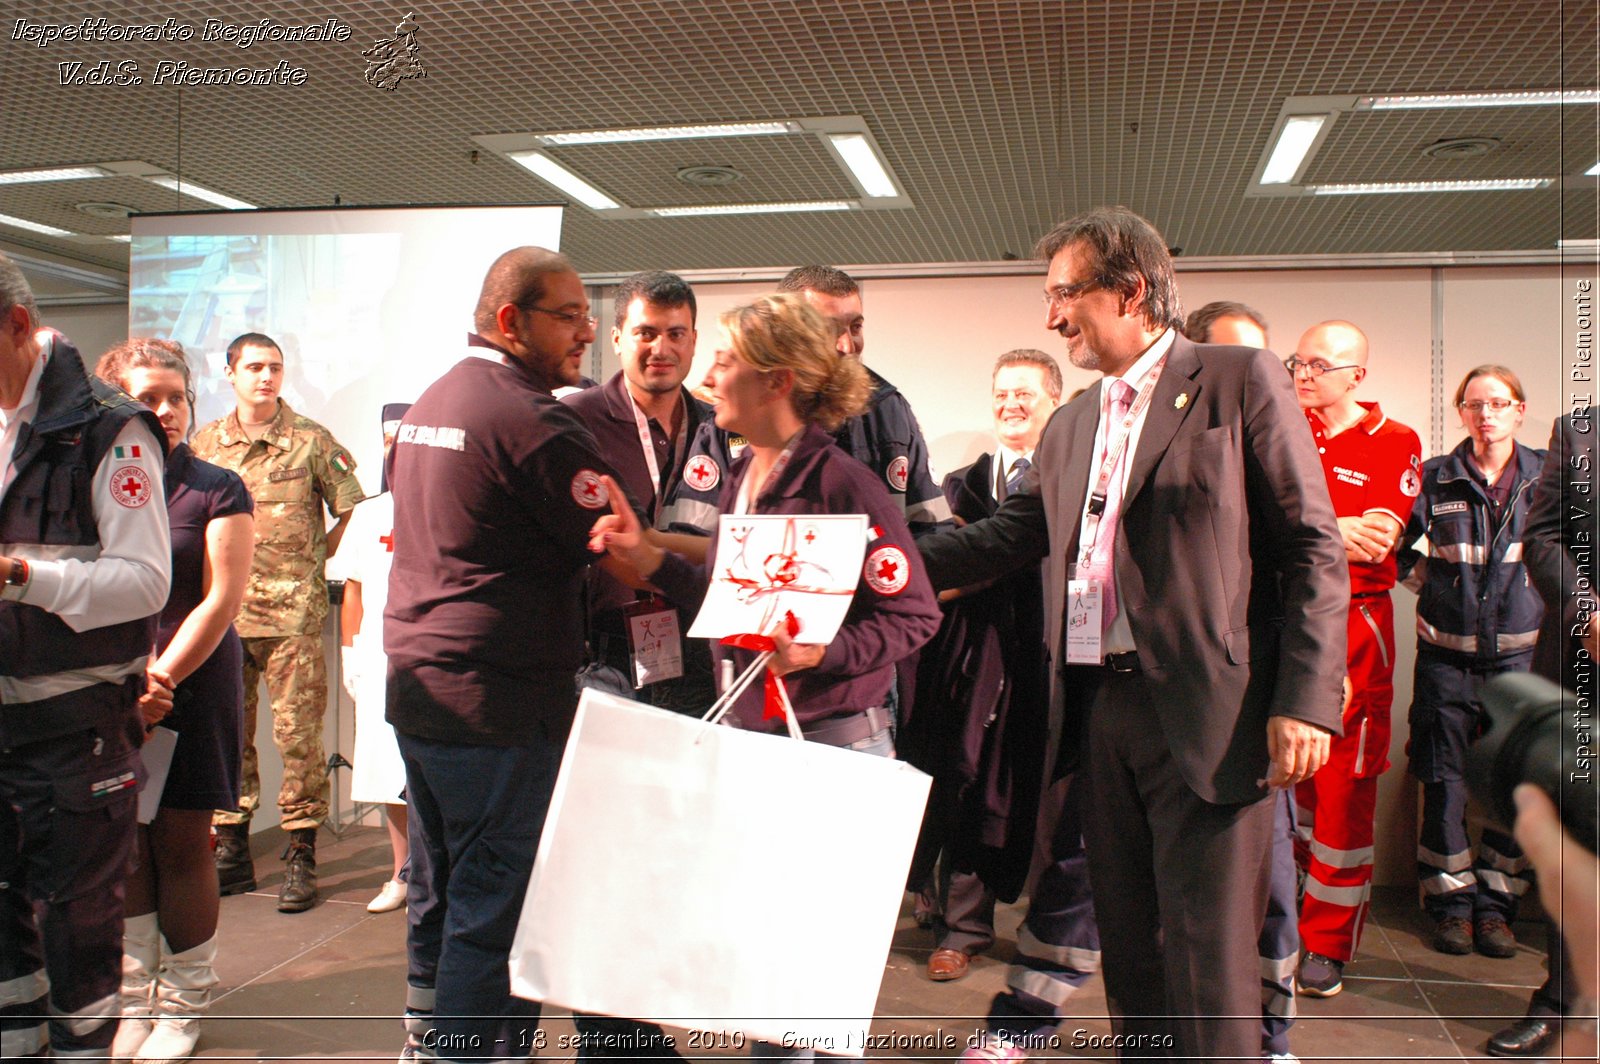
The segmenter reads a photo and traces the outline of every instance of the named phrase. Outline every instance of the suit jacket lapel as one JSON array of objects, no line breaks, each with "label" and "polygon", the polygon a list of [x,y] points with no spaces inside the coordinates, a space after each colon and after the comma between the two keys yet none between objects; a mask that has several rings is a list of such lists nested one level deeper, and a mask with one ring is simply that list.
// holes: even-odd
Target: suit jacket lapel
[{"label": "suit jacket lapel", "polygon": [[1124,509],[1135,499],[1170,444],[1180,426],[1194,408],[1200,387],[1195,379],[1202,367],[1193,343],[1177,335],[1147,410],[1123,498]]},{"label": "suit jacket lapel", "polygon": [[1063,525],[1073,530],[1067,542],[1069,563],[1075,562],[1083,507],[1092,477],[1098,471],[1100,456],[1094,453],[1095,435],[1098,427],[1101,396],[1104,385],[1102,380],[1093,386],[1093,401],[1081,404],[1081,409],[1075,412],[1075,420],[1067,426],[1068,433],[1058,505]]}]

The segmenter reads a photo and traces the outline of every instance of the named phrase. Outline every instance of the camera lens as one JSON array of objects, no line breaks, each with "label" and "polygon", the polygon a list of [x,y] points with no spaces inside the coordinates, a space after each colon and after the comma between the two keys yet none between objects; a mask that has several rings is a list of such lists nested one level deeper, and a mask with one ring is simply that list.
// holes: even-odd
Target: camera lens
[{"label": "camera lens", "polygon": [[[1511,826],[1517,815],[1512,793],[1516,785],[1525,781],[1545,789],[1560,809],[1563,823],[1576,840],[1592,852],[1597,852],[1596,785],[1593,768],[1593,730],[1587,723],[1581,730],[1573,726],[1568,710],[1578,697],[1543,678],[1523,673],[1507,673],[1485,684],[1482,699],[1489,725],[1468,752],[1467,778],[1474,797],[1487,806],[1501,824]],[[1593,720],[1586,712],[1581,720]]]}]

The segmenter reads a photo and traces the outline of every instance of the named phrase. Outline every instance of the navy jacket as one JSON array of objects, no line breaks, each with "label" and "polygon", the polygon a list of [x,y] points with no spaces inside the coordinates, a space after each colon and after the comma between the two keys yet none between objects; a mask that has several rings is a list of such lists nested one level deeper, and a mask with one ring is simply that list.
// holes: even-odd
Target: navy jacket
[{"label": "navy jacket", "polygon": [[[1486,490],[1469,469],[1472,442],[1469,437],[1448,454],[1429,459],[1422,467],[1423,486],[1407,525],[1398,559],[1402,580],[1418,593],[1417,626],[1419,648],[1435,648],[1488,663],[1533,650],[1544,610],[1543,601],[1532,583],[1522,554],[1532,490],[1544,464],[1545,452],[1518,445],[1504,475],[1514,476],[1509,503],[1496,524]],[[1425,536],[1430,550],[1420,581],[1411,573],[1421,556],[1415,543]]]},{"label": "navy jacket", "polygon": [[[767,485],[750,510],[755,514],[866,514],[873,529],[864,567],[846,618],[818,666],[784,678],[798,721],[803,726],[830,719],[850,717],[874,706],[882,706],[894,681],[894,664],[927,642],[940,624],[940,611],[900,510],[871,471],[841,451],[821,428],[806,428],[790,460],[773,483]],[[704,596],[717,549],[717,532],[713,530],[706,566],[696,566],[671,553],[650,580],[680,606],[697,609]],[[777,733],[784,729],[781,719],[763,719],[763,689],[759,682],[746,691],[731,713],[744,728]],[[723,478],[719,510],[731,513],[751,460],[748,452],[734,461],[729,475]],[[751,652],[714,645],[713,659],[733,658],[736,674],[753,660]],[[869,580],[866,571],[887,561],[905,570],[892,581]]]}]

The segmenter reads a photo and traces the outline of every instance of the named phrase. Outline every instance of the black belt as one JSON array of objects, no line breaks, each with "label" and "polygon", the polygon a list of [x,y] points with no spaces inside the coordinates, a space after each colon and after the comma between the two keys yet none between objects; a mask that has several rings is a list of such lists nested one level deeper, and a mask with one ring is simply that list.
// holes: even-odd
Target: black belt
[{"label": "black belt", "polygon": [[1113,672],[1122,673],[1137,673],[1142,671],[1137,652],[1125,652],[1105,655],[1103,666]]},{"label": "black belt", "polygon": [[631,669],[631,648],[626,635],[596,632],[590,635],[590,647],[593,660],[617,666],[626,671]]},{"label": "black belt", "polygon": [[838,747],[848,746],[869,738],[890,726],[890,716],[883,707],[873,706],[862,712],[848,717],[834,718],[810,725],[803,725],[802,729],[807,740]]}]

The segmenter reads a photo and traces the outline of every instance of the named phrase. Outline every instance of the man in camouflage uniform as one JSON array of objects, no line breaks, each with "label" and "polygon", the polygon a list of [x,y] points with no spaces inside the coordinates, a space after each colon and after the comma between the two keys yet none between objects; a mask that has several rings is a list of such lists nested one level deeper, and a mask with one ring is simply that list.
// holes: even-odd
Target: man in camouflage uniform
[{"label": "man in camouflage uniform", "polygon": [[[278,345],[264,334],[246,333],[228,347],[226,372],[239,402],[234,411],[198,430],[191,444],[196,456],[239,473],[253,495],[256,509],[255,551],[246,593],[235,625],[244,645],[245,725],[240,808],[216,812],[217,862],[223,895],[249,891],[257,886],[248,846],[249,822],[260,801],[260,782],[254,741],[259,681],[265,677],[272,702],[274,739],[285,765],[279,799],[283,828],[291,834],[278,910],[298,913],[316,901],[315,846],[317,828],[327,816],[329,790],[322,734],[328,694],[321,628],[329,606],[324,571],[326,556],[334,552],[355,505],[364,498],[351,456],[324,427],[294,412],[280,398],[284,361]],[[323,507],[338,520],[326,530]]]}]

